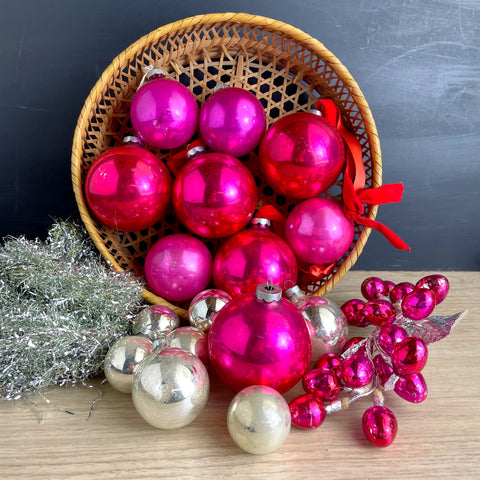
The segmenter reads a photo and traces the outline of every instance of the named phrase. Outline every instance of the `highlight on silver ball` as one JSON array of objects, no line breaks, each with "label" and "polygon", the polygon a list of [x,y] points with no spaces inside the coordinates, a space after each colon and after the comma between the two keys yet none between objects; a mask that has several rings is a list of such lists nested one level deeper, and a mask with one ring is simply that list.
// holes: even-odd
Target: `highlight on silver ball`
[{"label": "highlight on silver ball", "polygon": [[132,332],[135,335],[140,334],[145,335],[153,341],[168,334],[180,325],[180,320],[177,314],[170,308],[162,305],[151,305],[141,310],[141,311],[136,317],[133,323]]},{"label": "highlight on silver ball", "polygon": [[192,326],[207,333],[211,326],[217,313],[231,300],[231,296],[227,293],[218,289],[209,289],[199,293],[198,295],[193,298],[189,305],[188,314],[189,321]]}]

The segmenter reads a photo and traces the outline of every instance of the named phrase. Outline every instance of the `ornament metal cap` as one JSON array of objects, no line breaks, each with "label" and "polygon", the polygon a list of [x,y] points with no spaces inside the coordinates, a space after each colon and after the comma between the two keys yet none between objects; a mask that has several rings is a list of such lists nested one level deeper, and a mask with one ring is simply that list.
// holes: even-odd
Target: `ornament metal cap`
[{"label": "ornament metal cap", "polygon": [[256,297],[258,300],[262,300],[269,303],[276,301],[277,302],[281,299],[282,295],[282,291],[281,287],[275,284],[267,283],[257,284],[256,291]]},{"label": "ornament metal cap", "polygon": [[213,92],[214,93],[222,89],[230,87],[228,86],[230,85],[223,83],[219,83],[214,87]]},{"label": "ornament metal cap", "polygon": [[294,286],[290,288],[285,291],[285,294],[287,298],[290,298],[294,296],[304,294],[304,293],[300,288],[298,285],[294,285]]},{"label": "ornament metal cap", "polygon": [[251,220],[251,224],[253,225],[266,226],[271,226],[271,222],[270,220],[266,218],[261,218],[255,217]]},{"label": "ornament metal cap", "polygon": [[152,76],[157,75],[161,75],[159,76],[165,77],[166,75],[165,71],[160,68],[153,68],[148,71],[147,71],[145,75],[144,80],[145,81],[149,80]]},{"label": "ornament metal cap", "polygon": [[143,147],[144,145],[143,141],[138,137],[133,135],[127,135],[123,137],[122,142],[124,144],[130,143],[134,143],[139,145]]},{"label": "ornament metal cap", "polygon": [[309,113],[316,114],[314,115],[322,116],[322,112],[320,110],[316,109],[313,109],[313,108],[309,110]]},{"label": "ornament metal cap", "polygon": [[190,159],[196,155],[202,153],[206,151],[206,148],[200,145],[198,146],[193,147],[190,149],[188,149],[186,155],[185,155],[187,159]]}]

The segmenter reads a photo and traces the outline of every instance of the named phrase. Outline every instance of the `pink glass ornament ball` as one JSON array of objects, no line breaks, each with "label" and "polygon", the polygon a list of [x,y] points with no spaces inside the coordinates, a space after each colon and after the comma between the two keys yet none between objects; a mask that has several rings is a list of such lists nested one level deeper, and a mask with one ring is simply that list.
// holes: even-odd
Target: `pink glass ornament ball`
[{"label": "pink glass ornament ball", "polygon": [[131,103],[130,114],[133,128],[146,144],[161,149],[172,149],[186,144],[196,131],[198,123],[199,109],[195,98],[188,88],[173,79],[164,78],[160,75],[154,75],[135,92]]},{"label": "pink glass ornament ball", "polygon": [[427,362],[428,356],[428,348],[425,342],[420,337],[407,337],[407,338],[398,343],[394,348],[391,355],[392,362],[395,373],[402,376],[420,372],[423,369]]},{"label": "pink glass ornament ball", "polygon": [[201,136],[205,142],[213,151],[226,153],[235,157],[239,157],[247,154],[254,150],[260,141],[266,129],[266,116],[264,108],[258,99],[250,92],[241,88],[231,87],[225,87],[214,92],[204,103],[200,111],[199,128]]},{"label": "pink glass ornament ball", "polygon": [[413,374],[402,376],[404,377],[399,377],[394,386],[394,391],[402,398],[412,403],[421,403],[427,398],[428,392],[426,381],[421,373],[413,373]]},{"label": "pink glass ornament ball", "polygon": [[292,400],[289,405],[291,416],[291,423],[298,428],[308,430],[317,428],[322,424],[326,417],[326,410],[321,400],[316,396],[312,394],[304,394]]},{"label": "pink glass ornament ball", "polygon": [[344,303],[341,308],[345,315],[350,326],[360,327],[364,327],[368,325],[369,321],[364,316],[363,312],[366,302],[360,299],[351,299]]},{"label": "pink glass ornament ball", "polygon": [[326,353],[321,356],[317,360],[314,365],[314,369],[329,370],[333,371],[337,374],[341,370],[341,366],[342,360],[339,354],[332,353]]},{"label": "pink glass ornament ball", "polygon": [[435,294],[430,290],[422,288],[417,288],[409,293],[402,299],[401,306],[402,311],[405,316],[413,320],[421,320],[429,316],[433,311],[435,307]]},{"label": "pink glass ornament ball", "polygon": [[263,385],[268,386],[282,393],[293,387],[303,376],[309,364],[311,355],[311,343],[308,329],[301,313],[289,302],[279,296],[277,301],[267,302],[258,298],[256,293],[246,293],[235,297],[219,311],[210,329],[208,340],[211,366],[221,381],[235,391],[239,391],[250,385]]},{"label": "pink glass ornament ball", "polygon": [[324,401],[328,401],[330,402],[336,399],[341,389],[340,381],[335,372],[321,369],[312,369],[303,376],[302,381],[302,386],[307,393],[315,394],[316,396]]},{"label": "pink glass ornament ball", "polygon": [[149,285],[156,294],[171,301],[184,301],[192,298],[206,288],[211,279],[212,259],[209,249],[199,240],[191,235],[179,233],[164,236],[154,244],[147,254],[145,262],[145,275]]},{"label": "pink glass ornament ball", "polygon": [[415,288],[415,287],[412,283],[408,282],[402,282],[395,285],[395,287],[389,292],[390,300],[394,303],[399,303],[408,293],[412,292]]},{"label": "pink glass ornament ball", "polygon": [[346,218],[340,205],[336,202],[330,199],[322,197],[316,197],[304,201],[298,204],[288,216],[286,220],[285,231],[287,240],[295,254],[299,259],[309,264],[328,264],[336,261],[347,252],[353,240],[354,234],[354,227],[352,222]]},{"label": "pink glass ornament ball", "polygon": [[365,411],[362,417],[362,427],[365,434],[369,441],[374,445],[378,447],[386,447],[392,444],[396,436],[398,429],[398,424],[395,416],[391,410],[383,406],[373,406]]},{"label": "pink glass ornament ball", "polygon": [[416,288],[425,288],[430,290],[434,293],[435,297],[435,301],[436,305],[442,302],[446,297],[449,291],[449,281],[445,276],[437,274],[433,274],[422,278],[415,284]]},{"label": "pink glass ornament ball", "polygon": [[192,232],[198,235],[209,238],[220,238],[230,236],[238,232],[248,224],[254,213],[257,202],[257,191],[254,178],[249,169],[239,160],[229,155],[222,153],[204,153],[187,162],[176,176],[173,186],[172,195],[172,201],[178,219]]},{"label": "pink glass ornament ball", "polygon": [[306,112],[297,112],[283,116],[268,129],[260,144],[259,156],[260,166],[268,183],[285,196],[300,199],[312,198],[326,191],[336,180],[344,166],[344,147],[342,139],[336,129],[321,116]]},{"label": "pink glass ornament ball", "polygon": [[[251,227],[236,234],[225,241],[216,254],[213,265],[213,279],[215,286],[233,296],[248,292],[254,292],[257,285],[268,281],[284,287],[289,280],[296,285],[298,272],[296,258],[289,246],[280,236],[270,231],[267,225],[253,223]],[[254,218],[253,222],[259,220]]]},{"label": "pink glass ornament ball", "polygon": [[379,299],[375,299],[367,302],[363,310],[363,314],[366,319],[374,325],[379,326],[385,326],[393,323],[396,316],[396,312],[395,308],[391,302],[387,300]]},{"label": "pink glass ornament ball", "polygon": [[164,216],[170,201],[171,179],[169,172],[161,160],[152,153],[137,144],[127,144],[112,148],[100,155],[88,170],[85,181],[85,192],[86,202],[95,216],[106,226],[122,231],[138,231],[152,226]]},{"label": "pink glass ornament ball", "polygon": [[355,389],[367,386],[372,382],[375,372],[373,364],[371,360],[362,354],[356,353],[345,358],[342,363],[341,374],[342,379],[347,387]]},{"label": "pink glass ornament ball", "polygon": [[377,277],[368,277],[362,282],[361,287],[361,292],[364,297],[368,300],[372,300],[377,299],[383,297],[388,297],[389,293],[389,287],[381,278]]},{"label": "pink glass ornament ball", "polygon": [[408,333],[404,328],[399,325],[393,324],[395,325],[387,325],[381,329],[378,335],[378,341],[379,345],[382,349],[387,355],[391,355],[396,345],[408,337]]}]

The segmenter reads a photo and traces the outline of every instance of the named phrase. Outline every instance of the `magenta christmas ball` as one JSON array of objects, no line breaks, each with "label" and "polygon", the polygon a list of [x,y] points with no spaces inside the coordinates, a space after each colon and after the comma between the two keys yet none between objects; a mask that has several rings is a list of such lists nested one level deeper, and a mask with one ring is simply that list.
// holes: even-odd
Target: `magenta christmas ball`
[{"label": "magenta christmas ball", "polygon": [[156,294],[168,300],[181,302],[192,298],[206,288],[211,279],[212,259],[209,249],[198,239],[188,234],[177,233],[163,237],[154,244],[147,254],[145,262],[145,276],[150,287]]},{"label": "magenta christmas ball", "polygon": [[221,381],[235,391],[239,391],[250,385],[263,385],[268,386],[282,393],[290,389],[301,379],[309,364],[311,355],[311,343],[308,329],[301,313],[288,301],[281,297],[281,288],[276,285],[260,284],[255,292],[247,293],[235,297],[219,311],[210,329],[208,340],[211,366]]},{"label": "magenta christmas ball", "polygon": [[330,199],[322,197],[316,197],[299,203],[288,216],[286,221],[285,230],[287,240],[295,254],[301,260],[310,264],[327,264],[335,262],[347,252],[353,240],[354,234],[354,227],[352,222],[346,218],[340,205],[336,202]]},{"label": "magenta christmas ball", "polygon": [[133,128],[146,144],[161,149],[172,149],[186,144],[196,131],[198,124],[199,108],[195,98],[188,88],[173,79],[167,79],[161,74],[153,74],[136,92],[133,97],[130,108],[130,115]]},{"label": "magenta christmas ball", "polygon": [[214,92],[204,103],[200,111],[199,128],[201,136],[206,143],[213,151],[225,153],[237,157],[247,154],[254,150],[260,141],[266,129],[266,116],[265,111],[261,103],[253,94],[246,90],[234,87],[225,87]]},{"label": "magenta christmas ball", "polygon": [[218,238],[230,236],[242,230],[250,221],[254,213],[257,202],[257,191],[254,178],[249,169],[239,160],[229,155],[222,153],[204,153],[187,162],[180,171],[174,181],[172,193],[172,199],[175,212],[179,220],[192,232],[203,237]]},{"label": "magenta christmas ball", "polygon": [[170,175],[166,167],[159,158],[136,143],[125,143],[124,145],[112,148],[100,155],[88,170],[85,181],[85,195],[88,206],[101,223],[111,228],[122,231],[138,231],[150,227],[163,217],[169,204],[172,183]]},{"label": "magenta christmas ball", "polygon": [[307,199],[318,195],[326,191],[335,182],[342,170],[344,163],[344,147],[342,139],[336,129],[321,116],[305,112],[296,112],[284,116],[275,122],[267,131],[260,144],[259,157],[261,169],[268,183],[285,196],[300,199]]},{"label": "magenta christmas ball", "polygon": [[[286,288],[287,282],[296,284],[298,272],[296,258],[289,246],[280,236],[270,231],[268,224],[254,223],[249,229],[244,230],[229,238],[220,248],[215,256],[213,264],[213,279],[215,286],[233,296],[248,292],[254,292],[258,283],[271,282]],[[257,223],[260,219],[253,219]]]}]

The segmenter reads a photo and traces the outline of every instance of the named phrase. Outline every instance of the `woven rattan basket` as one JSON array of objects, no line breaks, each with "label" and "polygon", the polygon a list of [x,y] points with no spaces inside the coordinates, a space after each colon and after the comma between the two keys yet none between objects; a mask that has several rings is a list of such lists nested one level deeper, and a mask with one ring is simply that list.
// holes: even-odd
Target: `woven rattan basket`
[{"label": "woven rattan basket", "polygon": [[[86,100],[79,117],[74,136],[72,152],[72,178],[74,191],[81,217],[91,237],[104,258],[118,271],[132,271],[141,275],[146,254],[151,246],[163,235],[186,230],[170,212],[164,220],[145,231],[129,233],[109,229],[92,217],[85,202],[83,187],[84,179],[89,166],[102,152],[121,143],[123,136],[132,132],[129,115],[130,101],[142,78],[145,68],[154,65],[163,69],[169,76],[189,87],[201,105],[219,82],[248,89],[258,97],[265,108],[269,125],[285,113],[308,110],[318,99],[328,97],[340,108],[345,125],[357,138],[361,144],[366,175],[366,188],[381,186],[381,155],[375,124],[368,106],[357,84],[342,63],[316,39],[289,25],[269,18],[241,13],[222,13],[191,17],[162,27],[141,38],[117,56],[103,73]],[[332,289],[355,263],[369,237],[370,229],[356,224],[354,240],[349,250],[328,274],[308,285],[309,294],[323,295]],[[257,168],[257,152],[253,152],[246,161],[257,181],[260,206],[271,204],[286,215],[297,202],[279,196],[266,184]],[[150,303],[168,305],[184,318],[186,305],[173,305],[152,293],[146,285],[143,297]],[[342,178],[326,194],[332,197],[340,197]],[[378,207],[369,206],[364,216],[374,219]],[[173,152],[151,150],[165,160]],[[218,245],[207,242],[213,254]]]}]

